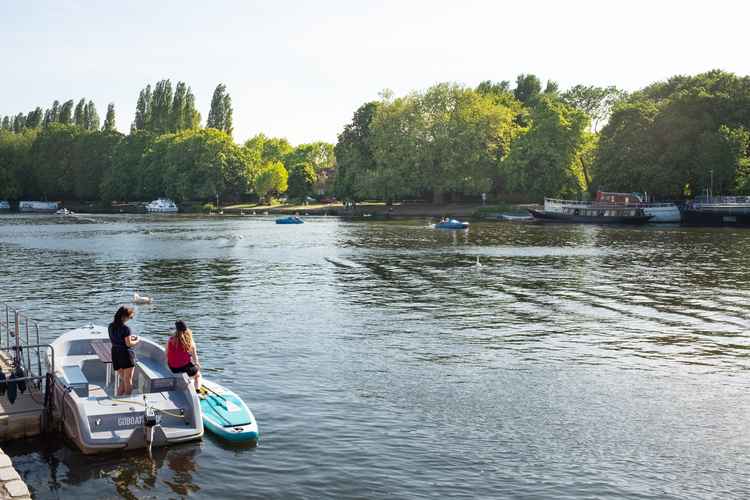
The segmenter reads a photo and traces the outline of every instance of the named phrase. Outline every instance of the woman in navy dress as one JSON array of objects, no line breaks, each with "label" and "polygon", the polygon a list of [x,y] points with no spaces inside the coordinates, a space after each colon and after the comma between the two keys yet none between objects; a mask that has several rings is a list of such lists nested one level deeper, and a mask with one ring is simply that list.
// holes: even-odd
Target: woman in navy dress
[{"label": "woman in navy dress", "polygon": [[125,324],[136,315],[134,309],[129,306],[121,306],[117,311],[113,321],[108,328],[109,337],[111,342],[111,352],[113,368],[118,374],[119,382],[116,391],[116,396],[126,396],[131,394],[133,386],[133,375],[136,359],[135,352],[133,348],[139,341],[138,337],[132,334],[131,329]]}]

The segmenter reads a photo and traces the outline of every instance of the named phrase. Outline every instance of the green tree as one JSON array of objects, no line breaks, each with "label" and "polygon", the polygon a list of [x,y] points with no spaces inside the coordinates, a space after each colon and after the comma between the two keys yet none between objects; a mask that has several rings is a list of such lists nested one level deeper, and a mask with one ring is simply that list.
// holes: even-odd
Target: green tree
[{"label": "green tree", "polygon": [[344,130],[339,134],[337,143],[334,148],[334,154],[337,168],[334,186],[334,193],[340,198],[344,199],[361,200],[365,193],[360,191],[361,185],[357,180],[367,176],[375,169],[375,160],[372,148],[370,125],[380,103],[376,102],[368,102],[359,107],[355,112],[351,122],[345,126]]},{"label": "green tree", "polygon": [[151,95],[150,112],[150,123],[146,124],[147,129],[157,133],[164,133],[170,131],[170,118],[173,96],[171,83],[169,79],[165,79],[157,82]]},{"label": "green tree", "polygon": [[31,168],[31,148],[38,131],[25,129],[19,133],[14,133],[4,127],[0,132],[0,199],[19,199],[23,194],[33,192],[33,178],[30,174]]},{"label": "green tree", "polygon": [[72,117],[74,102],[73,100],[69,100],[61,105],[57,122],[64,125],[68,125],[72,124]]},{"label": "green tree", "polygon": [[98,130],[100,126],[100,119],[93,101],[89,100],[87,104],[85,104],[83,111],[83,127],[85,130],[94,131]]},{"label": "green tree", "polygon": [[83,132],[78,128],[72,125],[52,124],[41,132],[33,143],[30,153],[30,162],[36,186],[36,193],[43,197],[52,198],[72,199],[74,192],[73,156],[77,138]]},{"label": "green tree", "polygon": [[184,111],[185,128],[190,129],[195,129],[200,128],[201,117],[200,114],[195,107],[195,98],[189,86],[188,88],[186,98],[185,110]]},{"label": "green tree", "polygon": [[93,131],[79,134],[76,138],[71,155],[71,170],[73,177],[73,196],[79,200],[97,200],[102,198],[101,187],[103,178],[112,167],[114,152],[124,136],[116,132]]},{"label": "green tree", "polygon": [[14,118],[12,128],[15,133],[20,133],[26,126],[26,117],[22,113],[18,113]]},{"label": "green tree", "polygon": [[244,146],[250,155],[255,157],[260,164],[272,162],[279,162],[284,163],[288,156],[293,153],[294,149],[286,138],[272,138],[260,133],[245,142]]},{"label": "green tree", "polygon": [[183,82],[178,82],[175,89],[170,111],[169,127],[169,131],[176,132],[190,127],[187,126],[188,121],[186,116],[187,94],[187,85]]},{"label": "green tree", "polygon": [[598,131],[600,125],[606,122],[610,115],[612,108],[626,97],[625,92],[613,86],[603,87],[580,85],[576,85],[561,94],[561,99],[569,105],[574,107],[588,114],[591,119],[593,132]]},{"label": "green tree", "polygon": [[528,131],[517,139],[513,144],[507,159],[503,162],[503,168],[507,175],[509,191],[523,193],[532,199],[539,200],[546,196],[575,196],[586,188],[585,178],[578,160],[579,152],[586,143],[586,129],[588,125],[588,117],[581,111],[566,105],[548,96],[542,96],[537,99],[532,115],[532,124]]},{"label": "green tree", "polygon": [[136,107],[135,118],[133,126],[134,129],[139,131],[148,130],[151,123],[151,86],[149,85],[140,91]]},{"label": "green tree", "polygon": [[311,194],[313,187],[317,180],[317,176],[314,167],[309,163],[297,163],[289,170],[288,183],[288,193],[289,197],[297,199],[303,199]]},{"label": "green tree", "polygon": [[81,99],[77,104],[74,111],[73,118],[73,124],[81,128],[86,128],[84,122],[85,121],[84,114],[84,108],[86,104],[85,99]]},{"label": "green tree", "polygon": [[108,105],[107,111],[102,129],[103,131],[108,132],[112,132],[116,131],[115,112],[115,106],[113,102]]},{"label": "green tree", "polygon": [[226,86],[223,84],[218,84],[213,95],[210,109],[207,121],[207,128],[212,128],[223,131],[231,135],[233,130],[232,117],[233,112],[232,110],[231,99],[229,95],[226,91]]},{"label": "green tree", "polygon": [[357,190],[389,200],[405,196],[419,196],[431,193],[434,203],[443,203],[445,194],[456,196],[464,194],[476,195],[489,190],[495,177],[500,173],[499,162],[505,157],[518,128],[514,121],[516,110],[511,107],[497,104],[495,98],[458,85],[438,84],[423,92],[381,103],[370,125],[372,151],[375,161],[375,167],[355,181],[355,186],[362,182]]},{"label": "green tree", "polygon": [[514,95],[517,100],[527,105],[528,105],[534,102],[541,92],[541,82],[538,77],[532,74],[522,74],[517,77],[516,83],[516,87],[514,90]]},{"label": "green tree", "polygon": [[264,164],[256,175],[253,183],[255,192],[261,200],[266,200],[271,194],[280,194],[287,191],[288,183],[288,173],[283,164],[278,161],[273,161]]}]

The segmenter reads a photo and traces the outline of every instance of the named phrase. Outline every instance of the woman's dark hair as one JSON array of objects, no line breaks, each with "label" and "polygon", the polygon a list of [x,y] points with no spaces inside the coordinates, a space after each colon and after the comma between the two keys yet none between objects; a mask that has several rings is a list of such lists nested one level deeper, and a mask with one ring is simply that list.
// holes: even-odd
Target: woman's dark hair
[{"label": "woman's dark hair", "polygon": [[119,326],[125,322],[123,320],[125,317],[130,318],[134,317],[135,312],[133,307],[129,306],[124,306],[124,305],[119,307],[119,308],[115,314],[114,319],[114,324]]},{"label": "woman's dark hair", "polygon": [[186,324],[183,320],[177,320],[175,323],[175,328],[177,332],[183,332],[187,330],[188,330],[188,328]]}]

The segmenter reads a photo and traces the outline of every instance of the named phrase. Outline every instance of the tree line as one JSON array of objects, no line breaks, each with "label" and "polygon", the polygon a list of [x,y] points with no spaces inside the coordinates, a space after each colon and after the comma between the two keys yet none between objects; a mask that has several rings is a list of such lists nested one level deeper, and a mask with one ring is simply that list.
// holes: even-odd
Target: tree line
[{"label": "tree line", "polygon": [[214,92],[205,128],[201,127],[201,120],[191,88],[181,81],[173,88],[169,79],[142,88],[137,99],[134,120],[127,136],[116,130],[114,104],[109,104],[103,125],[91,100],[56,102],[46,109],[36,108],[32,111],[2,118],[0,122],[0,199],[41,199],[95,201],[147,201],[164,195],[179,201],[213,201],[218,193],[224,201],[266,199],[285,193],[301,199],[312,194],[330,191],[334,163],[333,145],[321,142],[293,146],[284,138],[269,138],[261,133],[240,145],[232,139],[232,102],[225,85],[219,83]]},{"label": "tree line", "polygon": [[284,193],[295,200],[333,191],[340,199],[421,200],[441,201],[477,198],[483,192],[502,200],[539,201],[545,196],[587,197],[597,190],[646,192],[667,200],[699,195],[708,187],[721,194],[750,194],[750,78],[717,70],[690,76],[676,76],[628,94],[618,88],[577,85],[562,91],[554,80],[543,83],[535,74],[521,74],[514,81],[485,81],[474,87],[443,83],[399,97],[385,90],[378,100],[362,104],[339,135],[335,146],[322,142],[292,146],[287,140],[259,134],[240,145],[234,142],[232,99],[222,83],[215,88],[204,128],[189,85],[163,80],[140,90],[134,120],[127,136],[116,131],[114,104],[109,104],[103,124],[91,99],[55,101],[51,105],[0,119],[0,200],[21,198],[144,201],[165,195],[179,200],[213,200],[218,193],[225,200],[265,200]]},{"label": "tree line", "polygon": [[386,200],[421,198],[440,203],[448,199],[473,198],[482,193],[493,193],[499,198],[540,202],[544,196],[587,197],[599,190],[649,193],[662,198],[677,199],[701,194],[712,177],[714,193],[750,194],[749,128],[750,124],[750,79],[717,70],[693,76],[677,76],[629,94],[617,88],[577,85],[562,92],[555,81],[542,82],[536,75],[519,74],[513,87],[509,81],[484,81],[474,88],[445,82],[398,98],[386,91],[380,99],[361,105],[339,135],[335,150],[337,168],[335,191],[340,197],[359,200],[372,198]]}]

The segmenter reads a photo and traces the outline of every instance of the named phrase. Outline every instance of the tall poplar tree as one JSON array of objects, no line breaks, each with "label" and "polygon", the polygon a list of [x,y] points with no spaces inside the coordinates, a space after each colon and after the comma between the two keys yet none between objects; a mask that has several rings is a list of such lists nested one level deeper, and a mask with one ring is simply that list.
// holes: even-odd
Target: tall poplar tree
[{"label": "tall poplar tree", "polygon": [[223,84],[218,84],[213,95],[210,110],[207,121],[206,127],[224,131],[231,135],[232,129],[232,116],[231,99],[226,91],[226,86]]},{"label": "tall poplar tree", "polygon": [[59,116],[57,122],[67,125],[72,124],[74,102],[73,100],[69,100],[62,104],[60,108]]},{"label": "tall poplar tree", "polygon": [[169,113],[169,130],[172,132],[177,132],[187,128],[186,109],[187,85],[183,82],[178,82],[175,88],[175,90]]},{"label": "tall poplar tree", "polygon": [[26,120],[26,127],[34,129],[41,127],[43,116],[43,112],[41,108],[37,107],[27,115]]},{"label": "tall poplar tree", "polygon": [[83,128],[90,131],[98,130],[100,125],[100,119],[93,101],[89,100],[89,102],[84,106],[83,117]]},{"label": "tall poplar tree", "polygon": [[145,130],[150,126],[151,120],[151,87],[149,83],[146,88],[141,90],[139,96],[136,107],[135,119],[132,127],[136,130]]},{"label": "tall poplar tree", "polygon": [[74,111],[73,118],[73,124],[81,128],[85,128],[84,111],[86,105],[86,101],[83,97],[77,104]]},{"label": "tall poplar tree", "polygon": [[112,132],[116,130],[115,117],[115,106],[113,102],[108,105],[107,111],[102,130],[106,132]]},{"label": "tall poplar tree", "polygon": [[223,130],[230,136],[232,136],[233,130],[233,111],[231,103],[231,98],[228,93],[224,97],[224,109],[225,115],[224,119]]},{"label": "tall poplar tree", "polygon": [[19,133],[25,128],[26,118],[22,113],[20,113],[14,117],[13,124],[13,130],[15,133]]},{"label": "tall poplar tree", "polygon": [[196,129],[200,128],[201,116],[197,110],[195,106],[195,97],[192,92],[190,87],[188,87],[186,96],[185,113],[185,117],[187,121],[186,128],[191,129]]},{"label": "tall poplar tree", "polygon": [[170,130],[170,112],[172,104],[172,100],[173,96],[171,83],[169,79],[159,81],[155,86],[151,98],[151,126],[146,128],[161,134]]}]

